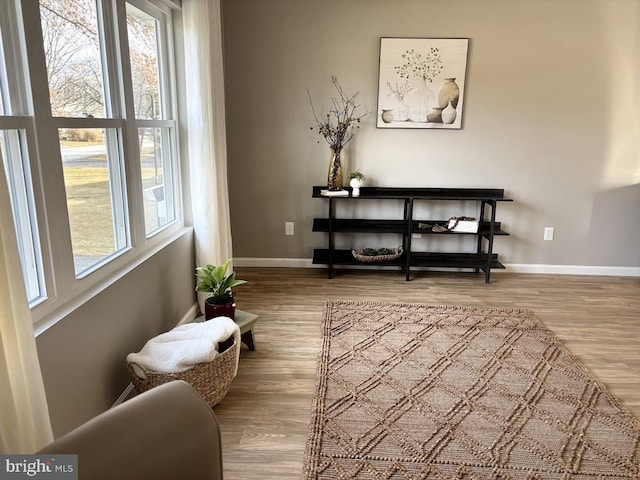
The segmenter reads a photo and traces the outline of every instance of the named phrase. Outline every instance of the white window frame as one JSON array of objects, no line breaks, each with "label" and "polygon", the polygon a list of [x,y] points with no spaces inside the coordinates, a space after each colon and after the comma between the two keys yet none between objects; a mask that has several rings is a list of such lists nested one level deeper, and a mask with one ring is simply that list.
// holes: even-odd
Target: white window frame
[{"label": "white window frame", "polygon": [[29,161],[36,149],[35,135],[33,118],[29,115],[29,76],[26,70],[24,37],[20,34],[20,26],[23,22],[20,10],[14,2],[0,2],[0,56],[4,61],[0,62],[0,99],[4,100],[4,115],[0,115],[0,131],[17,131],[18,139],[14,144],[4,146],[11,154],[12,162],[8,159],[0,160],[0,163],[7,162],[7,180],[12,203],[17,213],[14,219],[24,273],[27,297],[31,308],[46,300],[52,291],[50,273],[44,268],[43,247],[47,242],[42,200],[42,196],[37,193],[41,189],[39,165]]},{"label": "white window frame", "polygon": [[[104,22],[102,33],[106,39],[102,60],[111,65],[106,88],[111,94],[111,101],[106,100],[107,118],[72,118],[52,117],[48,94],[48,81],[41,35],[38,1],[30,0],[1,0],[0,9],[3,35],[11,35],[12,44],[19,40],[20,50],[6,48],[6,39],[0,39],[0,48],[4,45],[8,72],[1,72],[3,89],[12,93],[13,110],[0,117],[0,129],[13,129],[24,132],[24,155],[28,155],[27,179],[33,196],[31,208],[37,218],[36,231],[42,253],[40,259],[42,280],[48,294],[31,308],[37,335],[185,233],[177,127],[177,105],[175,59],[173,53],[173,12],[162,5],[141,0],[130,1],[136,8],[161,12],[165,19],[163,30],[167,40],[162,52],[168,63],[165,108],[169,108],[167,120],[135,120],[128,53],[125,0],[98,0],[99,16]],[[58,134],[60,128],[104,128],[119,131],[118,138],[106,140],[108,148],[119,149],[124,159],[111,181],[120,186],[118,201],[127,201],[124,213],[117,221],[127,226],[128,246],[77,277],[74,268],[61,157],[59,149]],[[148,238],[145,233],[143,203],[137,136],[138,127],[167,127],[170,132],[170,149],[173,161],[176,219],[155,231]]]},{"label": "white window frame", "polygon": [[[169,181],[164,184],[166,201],[171,202],[167,207],[173,210],[175,219],[147,233],[143,225],[146,240],[150,239],[171,227],[174,222],[179,221],[182,216],[182,206],[181,173],[179,168],[177,110],[177,93],[173,34],[169,20],[172,14],[171,10],[165,6],[156,2],[152,3],[141,0],[125,0],[124,10],[126,15],[126,2],[154,18],[160,23],[160,35],[158,49],[158,61],[160,73],[161,119],[140,119],[135,117],[132,86],[130,82],[132,74],[128,74],[129,83],[125,83],[125,91],[130,88],[128,118],[134,118],[136,137],[139,129],[148,128],[157,128],[168,129],[169,135],[161,135],[164,159],[173,159],[172,164],[163,164],[163,170],[170,173]],[[140,158],[139,143],[135,142],[134,149],[136,158]],[[130,70],[130,62],[127,57],[123,63]],[[142,177],[140,171],[138,177],[141,185]],[[122,24],[126,29],[126,19]],[[128,58],[128,48],[126,54]]]},{"label": "white window frame", "polygon": [[0,159],[0,168],[4,168],[3,163],[7,164],[6,175],[11,197],[12,209],[16,212],[14,218],[27,296],[31,308],[47,299],[47,284],[43,262],[40,228],[37,220],[42,217],[37,213],[36,195],[34,193],[34,182],[29,162],[29,152],[34,150],[34,137],[31,119],[27,117],[15,116],[0,116],[0,131],[15,131],[18,137],[11,140],[11,144],[5,145],[5,149],[12,154],[10,159]]}]

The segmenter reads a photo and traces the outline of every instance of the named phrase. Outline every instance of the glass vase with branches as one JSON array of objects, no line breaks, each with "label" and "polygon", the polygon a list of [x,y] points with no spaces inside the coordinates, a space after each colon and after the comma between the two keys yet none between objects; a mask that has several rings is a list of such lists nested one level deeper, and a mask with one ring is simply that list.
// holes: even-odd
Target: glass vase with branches
[{"label": "glass vase with branches", "polygon": [[432,83],[434,78],[440,74],[443,68],[443,64],[438,47],[432,47],[426,52],[418,52],[413,49],[405,51],[401,56],[403,63],[394,67],[395,71],[400,77],[408,80],[415,77],[418,81],[419,89],[418,91],[419,97],[414,103],[414,111],[413,120],[422,122],[426,121],[426,116],[430,109],[435,103],[435,96],[428,86],[428,83]]},{"label": "glass vase with branches", "polygon": [[331,79],[338,96],[331,96],[329,112],[320,116],[314,107],[309,90],[307,90],[312,111],[316,125],[311,127],[311,130],[316,130],[330,146],[331,152],[327,186],[330,191],[342,190],[342,171],[341,156],[342,150],[348,142],[352,140],[360,126],[361,119],[366,116],[368,112],[360,114],[356,111],[361,107],[357,102],[358,92],[351,95],[347,94],[340,85],[336,76],[332,74]]}]

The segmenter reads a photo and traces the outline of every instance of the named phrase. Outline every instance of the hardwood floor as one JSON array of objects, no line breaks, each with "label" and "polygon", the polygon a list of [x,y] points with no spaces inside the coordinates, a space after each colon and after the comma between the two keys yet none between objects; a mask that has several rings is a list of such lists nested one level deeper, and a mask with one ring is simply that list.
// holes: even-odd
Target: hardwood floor
[{"label": "hardwood floor", "polygon": [[483,275],[440,272],[418,272],[409,283],[397,272],[364,270],[338,271],[333,279],[328,280],[324,269],[237,268],[237,277],[249,282],[235,290],[238,308],[261,315],[255,327],[256,351],[242,349],[238,375],[225,398],[214,410],[222,427],[225,480],[282,479],[300,479],[315,384],[316,362],[321,343],[321,324],[326,300],[350,300],[529,308],[554,332],[577,358],[640,420],[640,278],[493,273],[491,284],[485,284]]}]

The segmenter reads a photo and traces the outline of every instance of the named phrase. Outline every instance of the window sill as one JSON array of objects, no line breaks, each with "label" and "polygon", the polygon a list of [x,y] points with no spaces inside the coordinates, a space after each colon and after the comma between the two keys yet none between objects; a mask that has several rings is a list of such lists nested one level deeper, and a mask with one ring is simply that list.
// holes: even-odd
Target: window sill
[{"label": "window sill", "polygon": [[137,268],[144,262],[149,259],[168,246],[184,236],[192,234],[193,230],[191,226],[185,226],[178,229],[170,235],[149,246],[145,251],[132,259],[128,259],[126,265],[117,268],[102,280],[96,283],[62,305],[58,306],[54,306],[55,299],[48,303],[52,310],[43,315],[42,318],[36,318],[34,314],[34,329],[36,338],[43,333],[100,293]]}]

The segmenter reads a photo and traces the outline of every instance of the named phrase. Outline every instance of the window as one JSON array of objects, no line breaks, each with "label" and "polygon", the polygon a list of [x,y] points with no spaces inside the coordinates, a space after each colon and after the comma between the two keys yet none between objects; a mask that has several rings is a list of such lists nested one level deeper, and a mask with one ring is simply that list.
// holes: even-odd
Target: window
[{"label": "window", "polygon": [[56,117],[106,117],[104,68],[102,58],[104,47],[103,37],[98,20],[98,12],[95,0],[40,0],[40,9],[43,43],[45,51],[52,115]]},{"label": "window", "polygon": [[0,156],[7,179],[27,291],[36,321],[93,289],[99,288],[112,276],[148,255],[182,226],[176,122],[172,12],[161,4],[145,0],[3,0],[0,4]]},{"label": "window", "polygon": [[161,58],[166,57],[162,53],[168,46],[162,32],[167,28],[164,17],[152,9],[141,10],[131,3],[127,3],[127,22],[131,71],[136,123],[138,127],[140,169],[144,195],[145,230],[147,235],[152,235],[165,225],[174,221],[176,216],[175,189],[176,174],[173,159],[174,155],[173,140],[175,123],[172,119],[169,91],[171,85],[167,80],[169,74],[166,62],[160,62]]},{"label": "window", "polygon": [[46,297],[46,292],[34,193],[29,160],[29,144],[33,145],[34,139],[33,130],[28,119],[24,116],[25,90],[19,86],[24,84],[24,76],[22,72],[23,59],[21,55],[23,48],[23,39],[17,33],[17,11],[10,2],[3,2],[0,6],[0,160],[7,181],[27,296],[30,305],[35,305]]},{"label": "window", "polygon": [[31,185],[25,145],[26,130],[2,129],[0,133],[0,157],[3,163],[10,194],[12,210],[28,301],[33,305],[46,296],[46,292],[42,272],[42,261],[38,238],[38,232],[34,207],[35,204]]},{"label": "window", "polygon": [[118,140],[119,129],[85,128],[74,129],[60,129],[60,146],[64,175],[64,180],[75,271],[77,276],[97,265],[114,254],[123,250],[129,246],[129,240],[125,209],[125,200],[120,148]]},{"label": "window", "polygon": [[75,274],[81,276],[98,266],[115,254],[123,251],[130,246],[128,223],[126,219],[126,204],[123,151],[120,144],[124,122],[108,122],[106,118],[120,118],[118,89],[108,80],[115,76],[110,73],[118,67],[103,61],[103,53],[109,50],[103,26],[98,21],[99,16],[95,0],[40,0],[40,11],[47,70],[51,112],[57,125],[65,188]]}]

